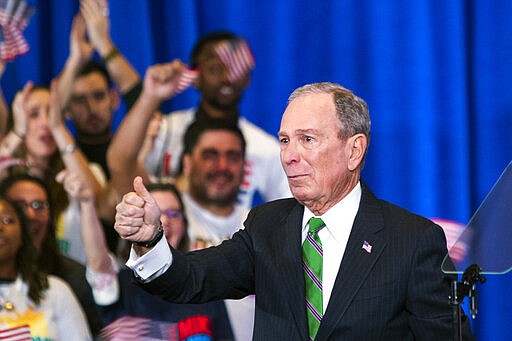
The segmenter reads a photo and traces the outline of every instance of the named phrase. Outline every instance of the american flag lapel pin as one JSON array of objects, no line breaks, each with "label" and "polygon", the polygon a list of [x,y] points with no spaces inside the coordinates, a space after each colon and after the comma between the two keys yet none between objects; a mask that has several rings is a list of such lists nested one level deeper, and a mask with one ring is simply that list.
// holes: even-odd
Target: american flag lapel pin
[{"label": "american flag lapel pin", "polygon": [[362,249],[366,251],[367,253],[371,253],[372,247],[372,245],[370,244],[365,240],[362,245]]}]

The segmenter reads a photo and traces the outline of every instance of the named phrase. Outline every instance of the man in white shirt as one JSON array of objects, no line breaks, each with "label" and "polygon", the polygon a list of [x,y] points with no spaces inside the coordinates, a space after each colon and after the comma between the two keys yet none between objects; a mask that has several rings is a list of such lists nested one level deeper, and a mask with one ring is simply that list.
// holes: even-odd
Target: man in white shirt
[{"label": "man in white shirt", "polygon": [[[188,223],[188,234],[192,250],[218,245],[224,240],[229,239],[241,226],[247,215],[247,209],[236,202],[238,191],[243,179],[244,169],[245,140],[240,129],[229,121],[218,120],[212,122],[196,121],[189,126],[185,134],[184,141],[183,170],[185,176],[188,180],[188,191],[183,194],[184,205]],[[254,296],[249,296],[240,300],[226,300],[226,307],[236,341],[251,340],[254,321]]]},{"label": "man in white shirt", "polygon": [[229,239],[241,226],[247,215],[248,210],[236,202],[238,191],[243,179],[244,167],[245,139],[238,127],[227,121],[215,121],[211,122],[197,121],[190,125],[186,132],[184,140],[183,171],[188,183],[188,189],[183,194],[185,209],[188,221],[188,232],[192,251],[220,244],[224,240]]},{"label": "man in white shirt", "polygon": [[221,59],[216,49],[220,44],[245,42],[242,38],[228,32],[219,32],[206,35],[197,42],[193,50],[191,58],[191,67],[199,71],[195,86],[201,95],[198,107],[173,112],[163,116],[158,134],[153,142],[153,149],[145,158],[145,167],[149,174],[156,177],[174,177],[179,174],[179,168],[183,147],[183,135],[189,125],[197,120],[226,119],[238,125],[242,131],[247,142],[246,160],[244,181],[241,185],[238,200],[244,207],[251,208],[256,190],[265,201],[291,196],[284,173],[279,164],[279,146],[275,137],[240,116],[239,105],[243,94],[249,85],[251,74],[251,68],[247,67],[241,75],[235,79],[229,78],[229,68]]}]

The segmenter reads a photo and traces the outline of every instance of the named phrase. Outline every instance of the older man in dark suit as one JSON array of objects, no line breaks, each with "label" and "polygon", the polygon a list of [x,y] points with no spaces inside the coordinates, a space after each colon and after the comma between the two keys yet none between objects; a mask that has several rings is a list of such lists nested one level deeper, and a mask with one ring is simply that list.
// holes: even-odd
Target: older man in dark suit
[{"label": "older man in dark suit", "polygon": [[[184,255],[172,250],[159,235],[158,208],[138,177],[134,181],[134,191],[126,195],[118,206],[115,227],[120,236],[134,243],[134,251],[128,263],[138,280],[148,291],[175,302],[201,302],[225,298],[239,298],[256,293],[254,340],[449,340],[452,336],[452,311],[448,301],[452,278],[441,271],[441,263],[447,252],[443,230],[430,221],[375,197],[360,178],[370,137],[370,120],[366,103],[347,89],[332,83],[316,83],[299,88],[292,93],[282,119],[279,135],[281,150],[281,162],[288,179],[293,198],[274,201],[252,209],[242,229],[220,246]],[[472,339],[468,324],[464,316],[463,330],[465,339]]]}]

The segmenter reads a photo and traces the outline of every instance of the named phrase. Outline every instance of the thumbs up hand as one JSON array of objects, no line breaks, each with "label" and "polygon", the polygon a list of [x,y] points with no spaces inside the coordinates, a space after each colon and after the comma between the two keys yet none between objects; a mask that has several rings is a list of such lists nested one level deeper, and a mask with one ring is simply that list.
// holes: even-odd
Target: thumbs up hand
[{"label": "thumbs up hand", "polygon": [[155,201],[144,185],[141,177],[137,176],[134,180],[133,184],[134,188],[134,192],[130,192],[124,195],[122,200],[116,207],[116,212],[114,228],[122,238],[132,242],[145,242],[151,240],[157,235],[160,224],[160,210]]}]

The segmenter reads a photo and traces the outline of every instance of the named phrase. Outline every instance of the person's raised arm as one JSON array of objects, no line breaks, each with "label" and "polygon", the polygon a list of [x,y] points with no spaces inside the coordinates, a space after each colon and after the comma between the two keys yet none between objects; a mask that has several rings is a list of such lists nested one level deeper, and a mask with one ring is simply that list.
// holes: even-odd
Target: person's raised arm
[{"label": "person's raised arm", "polygon": [[181,62],[177,60],[170,63],[157,65],[149,67],[145,75],[142,93],[141,94],[132,108],[123,119],[112,140],[107,152],[107,161],[111,175],[112,183],[117,193],[125,193],[131,190],[132,186],[132,179],[137,175],[141,175],[147,178],[147,175],[142,164],[138,160],[139,153],[144,142],[148,126],[155,112],[163,101],[173,97],[177,92],[179,79],[186,66]]},{"label": "person's raised arm", "polygon": [[59,98],[59,94],[57,90],[57,82],[55,79],[51,84],[50,106],[49,115],[49,126],[66,168],[70,171],[82,177],[87,183],[92,190],[96,196],[101,190],[101,186],[89,167],[88,161],[80,149],[76,146],[75,141],[65,124],[63,120]]},{"label": "person's raised arm", "polygon": [[13,101],[12,109],[13,117],[13,127],[3,138],[0,145],[0,157],[10,157],[24,140],[27,129],[27,113],[25,109],[25,104],[33,86],[32,82],[28,81],[25,85],[22,90],[17,92]]},{"label": "person's raised arm", "polygon": [[[4,137],[7,131],[7,128],[9,116],[9,110],[0,84],[0,137]],[[4,61],[0,60],[0,81],[5,71],[6,66]]]},{"label": "person's raised arm", "polygon": [[59,76],[59,84],[58,88],[61,107],[65,107],[67,105],[71,95],[73,83],[78,72],[82,66],[91,60],[94,50],[93,45],[86,40],[86,27],[84,19],[79,13],[73,19],[70,35],[70,52],[63,69]]},{"label": "person's raised arm", "polygon": [[141,167],[144,168],[145,161],[147,157],[151,154],[154,148],[156,140],[159,134],[163,118],[162,112],[157,111],[154,114],[148,126],[143,144],[138,154],[138,162]]},{"label": "person's raised arm", "polygon": [[110,34],[110,22],[108,14],[108,3],[101,4],[96,0],[80,0],[80,12],[85,20],[88,38],[94,47],[96,51],[101,57],[111,77],[118,88],[120,93],[124,94],[134,87],[140,80],[140,76],[129,62],[121,53],[112,41]]},{"label": "person's raised arm", "polygon": [[76,198],[80,202],[81,224],[82,237],[87,259],[87,267],[96,272],[105,273],[112,273],[113,271],[110,255],[103,229],[96,210],[95,199],[93,191],[82,177],[65,169],[58,174],[56,178],[58,182],[62,183],[65,190],[71,197]]}]

